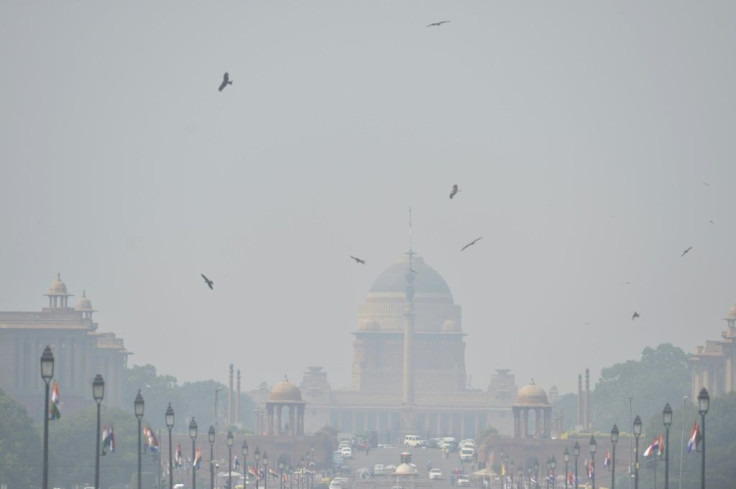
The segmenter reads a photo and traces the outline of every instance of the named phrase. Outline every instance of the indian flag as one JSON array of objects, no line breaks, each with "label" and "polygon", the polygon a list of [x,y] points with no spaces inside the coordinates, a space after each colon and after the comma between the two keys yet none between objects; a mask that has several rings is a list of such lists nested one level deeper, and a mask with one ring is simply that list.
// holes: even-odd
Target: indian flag
[{"label": "indian flag", "polygon": [[102,434],[102,455],[106,455],[108,451],[110,453],[114,452],[114,435],[113,426],[111,425],[109,429],[105,425]]},{"label": "indian flag", "polygon": [[51,399],[51,405],[49,409],[49,419],[52,420],[60,419],[61,415],[59,406],[61,402],[60,400],[58,384],[55,380],[54,384]]}]

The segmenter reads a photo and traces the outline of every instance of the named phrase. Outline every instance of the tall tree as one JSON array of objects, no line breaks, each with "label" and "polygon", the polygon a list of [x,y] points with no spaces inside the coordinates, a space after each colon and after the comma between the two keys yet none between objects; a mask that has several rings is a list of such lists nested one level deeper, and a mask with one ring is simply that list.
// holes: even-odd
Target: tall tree
[{"label": "tall tree", "polygon": [[23,406],[0,388],[0,482],[11,488],[37,486],[41,484],[42,448],[42,438],[35,429],[31,419]]}]

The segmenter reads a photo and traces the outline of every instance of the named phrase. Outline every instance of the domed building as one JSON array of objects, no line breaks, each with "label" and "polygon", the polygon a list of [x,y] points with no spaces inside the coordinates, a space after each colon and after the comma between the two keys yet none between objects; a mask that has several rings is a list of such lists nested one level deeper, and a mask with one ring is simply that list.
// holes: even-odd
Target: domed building
[{"label": "domed building", "polygon": [[52,382],[58,382],[62,404],[62,412],[67,415],[93,404],[90,380],[98,373],[102,374],[105,381],[105,404],[112,406],[127,406],[129,401],[122,399],[122,386],[129,353],[124,347],[123,340],[110,333],[98,333],[98,325],[93,318],[94,309],[85,291],[74,307],[70,307],[67,285],[58,273],[44,296],[48,297],[48,307],[44,307],[39,311],[0,311],[0,387],[24,404],[35,419],[43,419],[44,391],[40,371],[40,357],[46,346],[50,346],[54,357],[54,372]]},{"label": "domed building", "polygon": [[[421,257],[410,251],[404,254],[377,276],[359,309],[353,344],[352,382],[350,389],[332,389],[321,367],[308,367],[299,386],[302,398],[306,405],[305,428],[307,432],[315,432],[327,425],[348,433],[371,432],[382,443],[397,443],[405,433],[419,433],[425,436],[454,436],[459,438],[471,438],[490,425],[509,436],[513,429],[511,408],[516,392],[514,377],[507,369],[497,369],[486,389],[472,389],[467,386],[465,363],[465,335],[462,330],[461,307],[454,302],[450,288],[442,276]],[[267,403],[262,395],[255,398],[262,414]],[[283,382],[272,389],[281,395]],[[262,431],[267,431],[265,422],[259,422]]]},{"label": "domed building", "polygon": [[701,389],[706,388],[710,395],[714,397],[736,391],[736,304],[733,304],[729,309],[724,319],[727,324],[726,329],[722,332],[720,340],[707,340],[705,345],[698,346],[695,353],[690,360],[693,373],[691,399],[696,400]]},{"label": "domed building", "polygon": [[[305,404],[302,399],[301,392],[297,386],[292,383],[286,378],[274,386],[270,393],[269,400],[266,404],[268,423],[268,435],[282,435],[299,436],[304,435],[304,412]],[[284,418],[284,409],[286,409],[288,414],[288,418]]]},{"label": "domed building", "polygon": [[[514,438],[550,438],[550,424],[552,407],[549,403],[546,392],[532,380],[530,383],[523,387],[518,392],[517,397],[512,408],[514,419]],[[529,434],[529,418],[530,414],[534,414],[535,425],[533,433]]]}]

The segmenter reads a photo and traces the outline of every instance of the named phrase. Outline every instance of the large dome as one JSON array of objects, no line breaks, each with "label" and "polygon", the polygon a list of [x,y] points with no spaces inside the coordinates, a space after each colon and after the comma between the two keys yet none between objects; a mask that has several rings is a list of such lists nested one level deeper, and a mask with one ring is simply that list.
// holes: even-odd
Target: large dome
[{"label": "large dome", "polygon": [[452,302],[452,294],[446,282],[438,272],[424,262],[422,257],[413,254],[410,266],[409,254],[404,254],[399,259],[380,274],[371,286],[369,293],[374,296],[380,296],[400,294],[404,298],[407,285],[407,273],[413,273],[415,278],[413,283],[416,296],[431,296],[435,298],[442,298]]},{"label": "large dome", "polygon": [[517,395],[515,405],[528,406],[549,405],[547,396],[544,390],[533,382],[521,388]]},{"label": "large dome", "polygon": [[274,386],[270,394],[270,402],[302,402],[301,392],[297,386],[285,379]]}]

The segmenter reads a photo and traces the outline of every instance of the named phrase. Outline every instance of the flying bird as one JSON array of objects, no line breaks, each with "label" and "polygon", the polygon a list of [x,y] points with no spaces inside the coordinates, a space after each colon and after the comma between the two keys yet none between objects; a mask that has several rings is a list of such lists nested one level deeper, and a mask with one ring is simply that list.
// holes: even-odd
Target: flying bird
[{"label": "flying bird", "polygon": [[684,257],[693,247],[691,246],[689,247],[683,251],[681,257]]},{"label": "flying bird", "polygon": [[462,247],[461,250],[462,251],[478,242],[483,237],[479,237]]},{"label": "flying bird", "polygon": [[451,199],[460,191],[457,184],[454,184],[452,188],[450,195],[449,193],[449,198]]},{"label": "flying bird", "polygon": [[218,89],[220,92],[228,85],[232,85],[233,81],[229,80],[229,76],[228,72],[225,72],[223,76],[223,80]]},{"label": "flying bird", "polygon": [[204,280],[210,289],[213,290],[213,288],[214,282],[206,277],[204,274],[201,274],[201,276]]},{"label": "flying bird", "polygon": [[632,316],[632,321],[635,320],[635,319],[640,317],[639,313],[638,312],[634,312]]},{"label": "flying bird", "polygon": [[366,262],[360,258],[356,257],[351,255],[350,258],[354,260],[356,263],[361,264],[366,264]]},{"label": "flying bird", "polygon": [[445,23],[449,23],[451,21],[447,20],[443,20],[443,21],[436,22],[428,24],[426,27],[431,27],[436,26],[438,27]]}]

